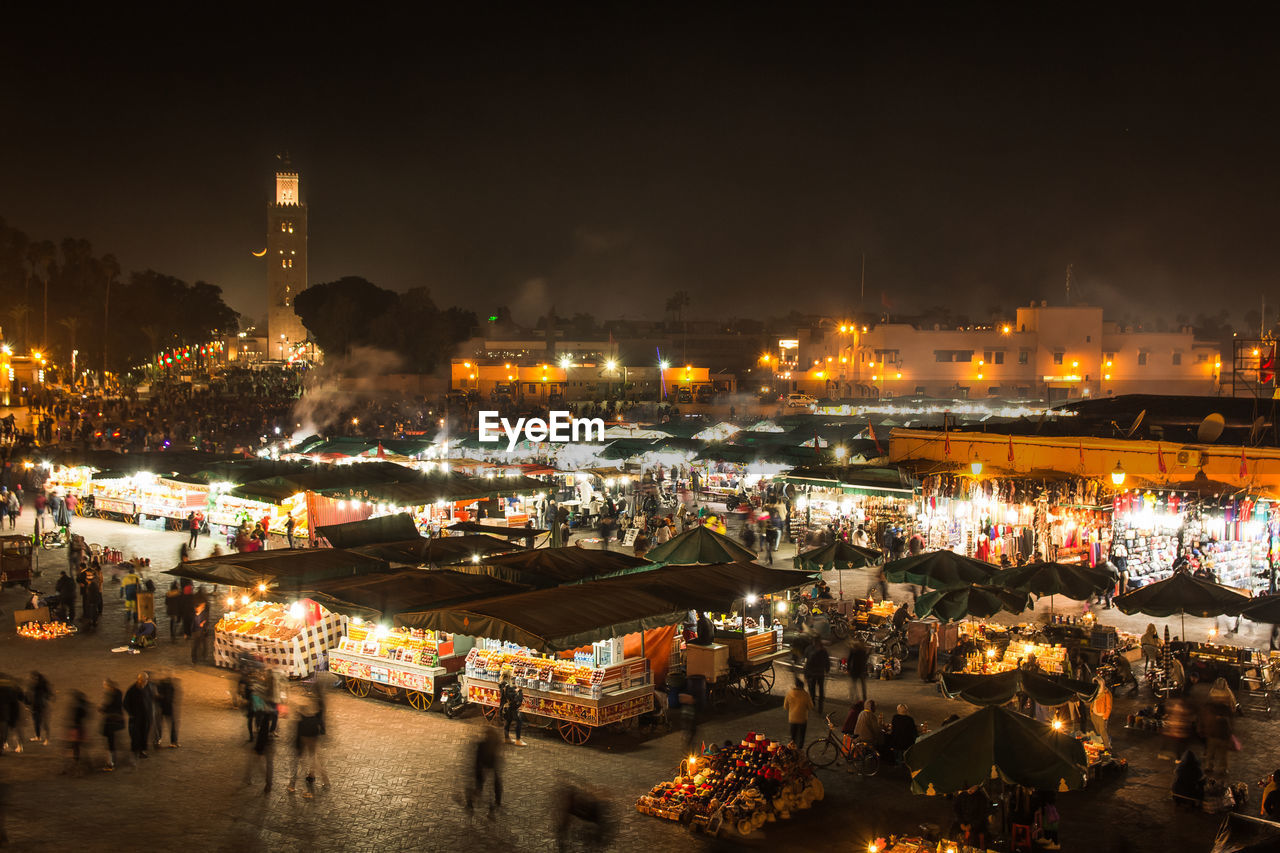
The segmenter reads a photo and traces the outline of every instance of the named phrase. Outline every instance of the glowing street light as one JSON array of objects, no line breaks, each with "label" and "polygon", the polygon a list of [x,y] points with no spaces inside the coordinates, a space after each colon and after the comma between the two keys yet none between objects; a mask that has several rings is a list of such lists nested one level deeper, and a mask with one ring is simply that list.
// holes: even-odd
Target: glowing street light
[{"label": "glowing street light", "polygon": [[1110,474],[1111,480],[1114,486],[1119,487],[1124,484],[1126,477],[1126,473],[1122,467],[1119,459],[1116,466]]}]

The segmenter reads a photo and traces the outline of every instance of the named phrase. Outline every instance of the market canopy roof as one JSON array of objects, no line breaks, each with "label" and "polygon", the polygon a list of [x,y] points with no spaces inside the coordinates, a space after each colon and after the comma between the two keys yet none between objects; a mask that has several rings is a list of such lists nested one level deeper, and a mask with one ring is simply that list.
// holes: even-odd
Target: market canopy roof
[{"label": "market canopy roof", "polygon": [[1263,595],[1251,600],[1249,604],[1243,608],[1241,615],[1252,621],[1276,625],[1280,623],[1280,595]]},{"label": "market canopy roof", "polygon": [[1003,705],[1020,693],[1024,693],[1041,706],[1054,707],[1076,699],[1092,700],[1098,692],[1098,685],[1094,682],[1077,680],[1043,673],[1028,672],[1021,669],[1015,669],[1000,673],[980,674],[944,673],[941,677],[941,689],[948,698],[959,698],[976,705]]},{"label": "market canopy roof", "polygon": [[346,604],[385,618],[404,610],[447,606],[464,602],[507,595],[523,591],[526,587],[490,577],[445,570],[406,569],[397,572],[328,579],[308,584],[303,592],[319,597],[329,608],[343,611]]},{"label": "market canopy roof", "polygon": [[814,466],[797,468],[774,479],[779,482],[798,485],[809,485],[835,489],[848,493],[885,494],[906,497],[914,494],[914,484],[896,467],[864,466]]},{"label": "market canopy roof", "polygon": [[1280,823],[1275,822],[1234,812],[1228,812],[1219,829],[1211,853],[1275,853],[1280,850]]},{"label": "market canopy roof", "polygon": [[975,583],[990,583],[992,577],[999,569],[994,565],[946,550],[940,550],[907,557],[884,564],[887,581],[898,583],[911,583],[936,588],[952,587]]},{"label": "market canopy roof", "polygon": [[522,593],[470,604],[463,607],[417,610],[398,613],[395,618],[396,625],[444,631],[511,642],[544,652],[564,651],[601,640],[647,629],[678,624],[685,619],[688,611],[675,608],[667,601],[633,589],[623,596],[605,583],[559,587]]},{"label": "market canopy roof", "polygon": [[528,539],[547,533],[546,529],[490,525],[469,521],[461,521],[451,525],[446,529],[453,532],[484,534],[511,539]]},{"label": "market canopy roof", "polygon": [[519,549],[518,545],[486,535],[460,535],[456,536],[419,537],[393,542],[383,542],[354,547],[351,551],[367,556],[384,560],[392,564],[407,566],[447,566],[474,562],[488,555]]},{"label": "market canopy roof", "polygon": [[968,617],[988,618],[1003,610],[1018,614],[1029,605],[1028,595],[1025,591],[978,584],[965,585],[936,589],[919,596],[915,603],[915,611],[919,619],[931,615],[945,622],[958,621]]},{"label": "market canopy roof", "polygon": [[625,595],[638,591],[666,600],[686,611],[691,609],[720,612],[728,612],[737,608],[738,604],[750,596],[769,595],[814,583],[812,573],[787,569],[773,569],[748,561],[717,564],[669,565],[647,570],[642,569],[616,577],[598,580],[591,584],[614,589]]},{"label": "market canopy roof", "polygon": [[346,523],[317,527],[317,533],[327,539],[334,548],[349,548],[365,545],[408,540],[418,537],[418,531],[412,515],[404,513],[382,516]]},{"label": "market canopy roof", "polygon": [[1250,601],[1249,595],[1235,588],[1196,578],[1186,572],[1177,572],[1167,579],[1141,587],[1114,599],[1114,604],[1126,615],[1138,613],[1159,617],[1166,617],[1177,614],[1205,617],[1240,614]]},{"label": "market canopy roof", "polygon": [[1083,744],[1067,732],[1056,732],[1048,725],[997,706],[989,706],[922,737],[906,752],[905,761],[911,775],[912,792],[936,795],[956,793],[995,778],[1034,789],[1061,791],[1084,788],[1087,776],[1087,760]]},{"label": "market canopy roof", "polygon": [[1063,595],[1074,600],[1085,601],[1114,584],[1116,579],[1108,570],[1080,564],[1063,564],[1047,562],[1039,562],[1000,570],[991,577],[991,583],[1004,587],[1019,589],[1038,595]]},{"label": "market canopy roof", "polygon": [[264,582],[288,589],[299,589],[316,581],[388,571],[387,560],[344,549],[280,549],[223,555],[183,563],[170,570],[168,574],[203,582],[249,587]]},{"label": "market canopy roof", "polygon": [[473,574],[486,574],[506,581],[544,588],[627,572],[652,565],[649,561],[619,552],[580,548],[575,545],[519,551],[490,556],[478,564],[460,566],[458,570]]},{"label": "market canopy roof", "polygon": [[872,564],[882,556],[882,551],[856,546],[841,539],[837,539],[828,544],[796,554],[794,561],[795,568],[803,568],[828,570],[837,567],[844,569],[861,568]]},{"label": "market canopy roof", "polygon": [[659,563],[692,564],[696,563],[711,564],[755,560],[755,553],[726,536],[718,533],[703,525],[697,526],[648,551],[646,557],[650,562]]}]

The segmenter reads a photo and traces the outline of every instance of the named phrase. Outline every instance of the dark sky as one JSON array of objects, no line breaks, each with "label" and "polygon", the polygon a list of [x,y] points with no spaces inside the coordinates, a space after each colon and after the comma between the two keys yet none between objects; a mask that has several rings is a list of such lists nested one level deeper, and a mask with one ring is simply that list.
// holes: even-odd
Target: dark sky
[{"label": "dark sky", "polygon": [[1035,298],[1062,299],[1065,267],[1074,263],[1077,292],[1114,311],[1166,312],[1254,308],[1273,281],[1278,199],[1277,59],[1266,20],[1249,21],[1212,4],[1151,6],[1158,14],[1093,12],[1077,4],[1019,6],[951,3],[876,7],[764,6],[609,6],[578,16],[539,3],[537,17],[474,4],[470,18],[379,16],[339,21],[250,18],[163,22],[118,20],[73,30],[26,29],[3,51],[0,216],[37,237],[84,236],[131,268],[149,267],[222,285],[233,307],[255,316],[263,310],[264,268],[248,254],[262,247],[274,152],[292,151],[310,208],[311,283],[355,273],[395,290],[425,284],[441,304],[508,305],[525,320],[554,302],[558,312],[657,317],[675,289],[692,293],[692,315],[727,317],[856,307],[861,253],[867,257],[867,303],[902,310],[942,303],[975,315]]}]

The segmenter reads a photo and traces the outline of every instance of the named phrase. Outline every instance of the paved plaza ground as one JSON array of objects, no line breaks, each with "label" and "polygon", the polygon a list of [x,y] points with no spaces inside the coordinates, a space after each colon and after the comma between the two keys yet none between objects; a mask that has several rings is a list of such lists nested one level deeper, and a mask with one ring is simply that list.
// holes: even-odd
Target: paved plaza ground
[{"label": "paved plaza ground", "polygon": [[[273,791],[264,796],[260,775],[252,785],[241,784],[250,753],[241,714],[231,708],[232,675],[208,666],[192,669],[186,644],[165,639],[159,647],[136,656],[110,652],[127,638],[116,586],[107,585],[107,611],[98,633],[54,641],[26,640],[13,634],[10,612],[21,603],[17,589],[0,595],[0,670],[23,676],[34,668],[46,673],[60,695],[53,708],[55,732],[63,729],[67,691],[82,689],[96,705],[104,676],[126,685],[141,668],[157,673],[171,667],[182,683],[180,749],[154,752],[135,769],[60,776],[66,752],[57,742],[0,757],[0,780],[8,785],[7,825],[12,849],[251,851],[334,850],[477,850],[552,850],[551,805],[557,782],[568,776],[603,787],[613,796],[620,831],[610,850],[639,851],[710,848],[680,826],[636,813],[633,804],[655,782],[672,777],[681,756],[680,734],[598,733],[586,746],[568,746],[553,732],[526,733],[527,747],[506,746],[504,807],[492,821],[480,809],[472,820],[461,807],[462,773],[469,746],[485,724],[475,712],[451,721],[434,708],[424,714],[402,704],[332,692],[329,705],[329,734],[322,747],[334,785],[311,801],[284,790],[291,762],[291,719],[282,720]],[[1063,849],[1097,851],[1208,851],[1219,817],[1175,810],[1168,797],[1172,763],[1157,758],[1159,736],[1123,729],[1123,718],[1136,702],[1117,696],[1113,730],[1117,751],[1131,762],[1127,771],[1060,798]],[[863,850],[872,836],[915,830],[921,823],[951,825],[950,801],[910,794],[905,770],[889,767],[870,779],[821,770],[828,796],[813,809],[764,828],[746,847],[777,850]],[[143,530],[111,522],[76,520],[87,539],[151,558],[158,587],[168,586],[160,571],[175,561],[183,534]],[[749,730],[784,736],[787,726],[780,699],[788,674],[780,668],[776,694],[765,706],[733,705],[707,718],[701,730],[706,739],[740,738]],[[971,706],[947,699],[912,675],[870,687],[888,713],[900,701],[935,728],[950,713],[967,713]],[[1252,783],[1276,767],[1280,724],[1252,715],[1238,721],[1244,752],[1237,754],[1231,778]],[[831,676],[828,706],[839,723],[848,709],[849,684],[841,675]],[[829,579],[848,593],[866,591],[870,576],[852,571]],[[66,556],[49,550],[39,585],[50,588]],[[1101,620],[1140,630],[1148,618],[1129,619],[1104,610]],[[96,766],[105,760],[101,738],[94,736],[89,754]],[[1210,620],[1187,620],[1190,637],[1201,638]],[[1246,641],[1266,643],[1266,633],[1245,623]],[[1079,611],[1079,605],[1059,600],[1057,610]],[[817,717],[809,725],[810,739],[821,732]]]}]

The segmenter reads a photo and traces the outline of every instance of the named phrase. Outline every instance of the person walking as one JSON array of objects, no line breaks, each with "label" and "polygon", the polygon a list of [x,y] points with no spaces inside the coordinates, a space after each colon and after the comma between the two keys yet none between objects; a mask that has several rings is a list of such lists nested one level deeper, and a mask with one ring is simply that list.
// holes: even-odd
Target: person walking
[{"label": "person walking", "polygon": [[804,668],[804,676],[808,683],[810,698],[820,714],[824,712],[825,694],[825,680],[830,668],[830,657],[821,638],[816,638],[806,658]]},{"label": "person walking", "polygon": [[1204,713],[1204,732],[1206,737],[1205,772],[1213,776],[1216,772],[1225,778],[1229,772],[1229,755],[1236,747],[1233,718],[1234,710],[1221,701],[1211,700],[1206,706]]},{"label": "person walking", "polygon": [[804,681],[796,677],[793,688],[786,694],[783,707],[787,714],[790,727],[790,740],[799,749],[804,749],[808,715],[814,706],[810,695],[805,689]]},{"label": "person walking", "polygon": [[290,793],[294,793],[299,770],[305,767],[305,779],[308,789],[303,793],[304,798],[311,799],[314,795],[316,777],[320,779],[322,789],[329,789],[330,783],[327,771],[319,752],[319,740],[325,733],[322,705],[303,702],[297,709],[299,715],[295,730],[295,761],[287,789]]},{"label": "person walking", "polygon": [[493,799],[489,809],[489,816],[492,817],[501,806],[502,792],[500,742],[495,728],[486,726],[473,748],[472,777],[468,782],[466,790],[465,805],[468,814],[473,810],[475,799],[482,793],[486,776],[492,776],[493,792]]},{"label": "person walking", "polygon": [[121,579],[120,595],[125,599],[125,620],[127,624],[135,623],[137,619],[137,594],[139,590],[141,579],[131,563],[129,570]]},{"label": "person walking", "polygon": [[103,682],[104,692],[103,700],[99,706],[99,713],[102,719],[100,731],[105,740],[108,753],[108,761],[102,770],[110,771],[115,769],[116,761],[116,751],[115,738],[117,733],[125,728],[123,701],[123,695],[115,683],[108,679]]},{"label": "person walking", "polygon": [[77,591],[75,581],[68,575],[66,571],[62,571],[55,585],[55,590],[58,594],[60,606],[64,607],[66,611],[66,621],[69,625],[75,622],[76,595]]},{"label": "person walking", "polygon": [[294,548],[294,532],[296,524],[296,521],[293,515],[289,515],[285,524],[285,529],[288,547],[290,549]]},{"label": "person walking", "polygon": [[135,760],[149,758],[147,750],[152,721],[154,703],[149,690],[149,675],[145,672],[140,672],[135,681],[124,694],[123,707],[128,716],[128,727],[131,751]]},{"label": "person walking", "polygon": [[18,682],[6,674],[0,672],[0,754],[9,747],[10,735],[13,737],[13,753],[23,752],[23,739],[20,725],[21,717],[21,708],[24,698],[22,688]]},{"label": "person walking", "polygon": [[861,699],[865,702],[867,698],[867,668],[869,656],[869,650],[865,642],[859,637],[855,637],[851,645],[847,660],[848,673],[851,680],[851,690],[850,695],[852,701],[854,688],[860,686],[861,692]]},{"label": "person walking", "polygon": [[196,666],[201,661],[208,658],[208,627],[209,618],[207,604],[203,601],[198,601],[192,614],[191,627],[192,644],[191,649],[191,657],[192,665]]},{"label": "person walking", "polygon": [[1113,695],[1107,686],[1103,677],[1099,676],[1094,679],[1098,685],[1098,692],[1090,707],[1090,718],[1092,723],[1102,740],[1105,749],[1111,750],[1112,744],[1108,729],[1109,719],[1113,709]]},{"label": "person walking", "polygon": [[1153,623],[1149,623],[1140,641],[1142,656],[1145,665],[1144,673],[1150,672],[1153,665],[1160,665],[1160,656],[1161,640],[1156,628]]},{"label": "person walking", "polygon": [[64,772],[74,775],[81,775],[84,770],[82,751],[88,736],[87,724],[90,710],[88,701],[84,693],[78,690],[72,690],[70,696],[68,708],[66,736],[69,753],[69,767]]},{"label": "person walking", "polygon": [[33,735],[30,740],[47,746],[49,741],[48,706],[53,699],[54,693],[47,679],[39,671],[32,671],[27,694],[27,701],[32,719],[33,729]]},{"label": "person walking", "polygon": [[101,576],[98,572],[90,570],[84,592],[84,618],[91,630],[96,629],[103,610],[103,602],[100,582]]},{"label": "person walking", "polygon": [[168,748],[179,748],[177,717],[177,709],[180,696],[179,682],[170,672],[166,672],[162,678],[157,681],[155,689],[157,721],[155,729],[155,743],[158,748],[163,735],[166,719],[169,727],[169,739]]},{"label": "person walking", "polygon": [[189,532],[188,547],[190,551],[194,551],[197,546],[201,524],[201,520],[193,510],[189,514],[186,520]]},{"label": "person walking", "polygon": [[173,580],[165,595],[165,610],[168,617],[171,641],[176,641],[177,626],[182,620],[182,597],[177,580]]},{"label": "person walking", "polygon": [[[262,793],[267,794],[272,790],[274,772],[274,758],[276,739],[271,737],[265,725],[258,725],[256,737],[250,739],[251,746],[246,767],[243,784],[247,785],[252,782],[255,767],[262,763],[264,770],[265,781]],[[254,694],[254,701],[261,702],[261,698]]]}]

